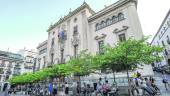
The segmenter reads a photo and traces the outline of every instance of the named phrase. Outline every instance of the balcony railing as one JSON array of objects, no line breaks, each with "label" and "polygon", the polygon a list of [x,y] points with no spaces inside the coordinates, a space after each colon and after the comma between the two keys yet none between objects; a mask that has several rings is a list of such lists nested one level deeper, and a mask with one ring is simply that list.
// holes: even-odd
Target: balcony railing
[{"label": "balcony railing", "polygon": [[65,59],[61,60],[60,61],[59,59],[58,64],[64,64],[65,63]]},{"label": "balcony railing", "polygon": [[0,64],[0,67],[5,67],[5,64]]}]

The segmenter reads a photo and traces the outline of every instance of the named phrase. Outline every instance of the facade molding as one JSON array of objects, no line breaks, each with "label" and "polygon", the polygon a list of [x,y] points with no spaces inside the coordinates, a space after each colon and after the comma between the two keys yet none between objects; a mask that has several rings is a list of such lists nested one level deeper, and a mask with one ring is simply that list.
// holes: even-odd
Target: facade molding
[{"label": "facade molding", "polygon": [[113,32],[114,33],[118,33],[126,30],[130,27],[126,26],[122,26],[122,29],[119,30],[117,27]]}]

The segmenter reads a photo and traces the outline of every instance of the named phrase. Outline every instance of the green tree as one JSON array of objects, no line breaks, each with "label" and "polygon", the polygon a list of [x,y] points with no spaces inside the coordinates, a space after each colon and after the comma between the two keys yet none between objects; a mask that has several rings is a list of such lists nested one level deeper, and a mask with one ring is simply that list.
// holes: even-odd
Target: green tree
[{"label": "green tree", "polygon": [[93,72],[94,72],[94,67],[92,63],[92,59],[93,57],[89,52],[88,54],[87,50],[84,50],[80,52],[79,56],[75,58],[76,57],[71,58],[68,63],[71,67],[71,68],[73,71],[74,76],[77,76],[78,77],[78,81],[80,81],[80,76],[84,76],[88,75]]},{"label": "green tree", "polygon": [[123,70],[127,72],[127,73],[128,83],[129,81],[129,70],[135,70],[140,65],[148,64],[152,64],[155,60],[159,61],[163,58],[159,56],[155,56],[154,53],[157,53],[162,52],[162,48],[157,46],[151,46],[148,44],[146,42],[147,39],[146,38],[141,40],[128,39],[128,40],[123,42],[119,42],[115,47],[111,47],[107,46],[105,49],[104,55],[101,57],[105,60],[103,64],[108,68],[112,70],[112,72],[119,71],[123,71]]}]

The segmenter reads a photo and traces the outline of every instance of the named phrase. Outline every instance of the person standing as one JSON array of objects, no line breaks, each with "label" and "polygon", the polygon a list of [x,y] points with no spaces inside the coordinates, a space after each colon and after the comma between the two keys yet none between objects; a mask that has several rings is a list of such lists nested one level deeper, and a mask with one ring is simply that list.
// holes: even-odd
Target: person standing
[{"label": "person standing", "polygon": [[77,95],[80,96],[81,92],[81,86],[80,82],[77,82],[77,88],[76,86]]},{"label": "person standing", "polygon": [[[134,92],[135,92],[136,90],[137,94],[139,94],[139,91],[136,84],[134,83],[137,83],[132,81],[134,80],[130,79],[130,83],[131,91],[132,95],[135,96]],[[136,82],[136,79],[135,80]]]},{"label": "person standing", "polygon": [[51,81],[49,84],[49,94],[52,95],[53,89],[53,85]]},{"label": "person standing", "polygon": [[65,95],[68,96],[69,92],[69,86],[67,82],[65,82]]},{"label": "person standing", "polygon": [[53,84],[53,92],[52,92],[54,96],[57,96],[58,90],[57,83],[55,81]]},{"label": "person standing", "polygon": [[102,87],[103,93],[104,94],[102,95],[107,96],[110,89],[109,87],[108,80],[107,81],[106,79],[105,84],[104,83]]},{"label": "person standing", "polygon": [[97,85],[97,90],[96,95],[98,96],[98,94],[102,94],[102,85],[99,81]]},{"label": "person standing", "polygon": [[84,96],[86,96],[87,86],[86,88],[86,83],[84,81],[82,89],[83,95]]},{"label": "person standing", "polygon": [[168,81],[168,80],[166,75],[164,71],[162,73],[162,81],[166,89],[167,91],[168,89],[168,84],[169,86]]},{"label": "person standing", "polygon": [[146,81],[143,79],[142,78],[141,85],[141,89],[143,90],[143,94],[144,96],[146,91],[149,95],[149,96],[153,96],[154,95],[152,90],[149,88],[148,87],[146,84]]}]

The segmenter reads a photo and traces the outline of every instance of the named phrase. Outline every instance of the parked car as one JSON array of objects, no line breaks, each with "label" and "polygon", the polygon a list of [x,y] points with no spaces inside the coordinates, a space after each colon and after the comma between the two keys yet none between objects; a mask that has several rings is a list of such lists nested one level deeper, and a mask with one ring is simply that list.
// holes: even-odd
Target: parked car
[{"label": "parked car", "polygon": [[153,71],[160,72],[162,73],[164,71],[162,67],[155,67],[154,66]]},{"label": "parked car", "polygon": [[170,66],[166,66],[168,67],[164,67],[164,69],[165,73],[170,74]]}]

